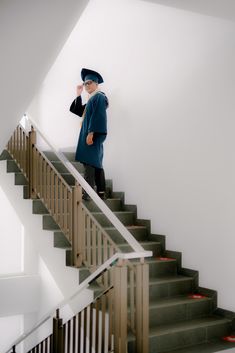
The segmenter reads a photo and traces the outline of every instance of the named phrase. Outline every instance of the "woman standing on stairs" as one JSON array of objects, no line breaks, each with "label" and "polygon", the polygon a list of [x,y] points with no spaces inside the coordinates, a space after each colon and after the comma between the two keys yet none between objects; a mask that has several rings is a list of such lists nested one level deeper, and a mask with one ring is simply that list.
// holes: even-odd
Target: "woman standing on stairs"
[{"label": "woman standing on stairs", "polygon": [[[103,143],[107,134],[107,119],[106,110],[108,106],[108,100],[105,94],[99,90],[99,84],[104,82],[102,77],[98,72],[88,69],[83,68],[81,72],[81,76],[84,84],[77,86],[77,98],[72,103],[70,107],[71,112],[83,118],[75,158],[75,160],[83,163],[85,171],[84,177],[93,189],[96,185],[96,190],[99,196],[104,200],[105,194],[105,176],[102,163],[103,161]],[[88,93],[89,95],[88,103],[83,105],[81,95],[83,91],[83,86]],[[89,196],[83,191],[83,199],[88,200]]]}]

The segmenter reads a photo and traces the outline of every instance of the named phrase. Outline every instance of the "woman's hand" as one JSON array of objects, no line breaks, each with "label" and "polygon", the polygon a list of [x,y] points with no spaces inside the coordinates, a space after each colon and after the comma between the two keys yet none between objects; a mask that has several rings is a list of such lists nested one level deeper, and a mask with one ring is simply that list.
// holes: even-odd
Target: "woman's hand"
[{"label": "woman's hand", "polygon": [[92,145],[93,143],[93,137],[94,133],[92,132],[91,132],[87,135],[86,142],[88,145]]},{"label": "woman's hand", "polygon": [[78,96],[80,96],[82,93],[83,89],[83,85],[78,85],[76,89],[77,95]]}]

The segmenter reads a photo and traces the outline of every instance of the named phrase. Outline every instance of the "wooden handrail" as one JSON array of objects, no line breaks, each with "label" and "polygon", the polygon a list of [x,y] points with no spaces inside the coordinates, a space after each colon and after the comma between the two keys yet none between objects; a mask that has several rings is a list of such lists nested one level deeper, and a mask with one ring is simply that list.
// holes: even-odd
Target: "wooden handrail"
[{"label": "wooden handrail", "polygon": [[55,154],[58,158],[66,167],[76,180],[92,199],[99,208],[113,225],[120,233],[122,236],[135,252],[141,253],[141,257],[152,257],[152,251],[145,251],[143,248],[133,236],[120,221],[116,216],[103,201],[97,194],[94,190],[86,181],[83,177],[66,157],[52,145],[42,132],[35,122],[34,123],[33,119],[28,117],[29,122],[40,135]]},{"label": "wooden handrail", "polygon": [[[7,146],[8,150],[28,180],[30,198],[40,198],[52,216],[72,245],[72,261],[74,266],[80,267],[83,262],[93,273],[88,280],[95,279],[104,290],[114,285],[114,303],[117,310],[116,314],[125,325],[119,326],[120,322],[115,322],[114,328],[115,334],[115,353],[122,353],[126,344],[126,330],[128,325],[136,337],[137,347],[137,353],[148,353],[148,300],[148,265],[144,262],[144,258],[152,255],[152,251],[145,251],[132,235],[89,185],[62,153],[55,151],[49,142],[44,138],[48,145],[76,179],[75,187],[70,187],[48,159],[38,148],[36,142],[36,128],[34,124],[29,134],[19,125],[15,131]],[[82,202],[82,187],[88,193],[100,209],[119,232],[133,251],[129,253],[121,253],[119,248]],[[124,311],[117,311],[123,306],[130,306],[130,319],[124,318]],[[52,316],[52,314],[43,318],[27,335],[32,333]],[[140,263],[136,265],[128,260],[139,257]],[[52,338],[48,338],[45,344],[49,344],[56,348]],[[126,282],[129,278],[129,295],[123,298],[127,290]],[[79,290],[85,289],[86,284],[84,280]],[[55,326],[60,333],[58,321]],[[26,335],[20,337],[24,340]],[[67,328],[70,330],[70,323]],[[85,310],[84,315],[88,315]]]},{"label": "wooden handrail", "polygon": [[[121,253],[116,253],[109,259],[103,264],[87,278],[82,282],[74,292],[65,299],[64,299],[40,319],[37,324],[34,325],[31,329],[27,331],[11,344],[9,349],[4,352],[7,353],[11,352],[12,347],[14,347],[18,345],[38,329],[46,322],[53,317],[55,313],[77,297],[81,292],[89,287],[89,285],[102,275],[106,271],[116,264],[118,260],[129,259],[128,253],[125,254]],[[108,289],[107,288],[102,293],[106,293]],[[102,294],[97,297],[100,298]]]}]

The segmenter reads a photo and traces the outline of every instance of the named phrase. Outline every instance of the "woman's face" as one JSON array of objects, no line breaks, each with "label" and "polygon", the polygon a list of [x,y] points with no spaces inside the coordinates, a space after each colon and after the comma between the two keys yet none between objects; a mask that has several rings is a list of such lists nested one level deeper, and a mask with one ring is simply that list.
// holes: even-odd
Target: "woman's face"
[{"label": "woman's face", "polygon": [[84,83],[85,89],[90,95],[92,93],[97,89],[98,85],[97,83],[91,80],[89,80]]}]

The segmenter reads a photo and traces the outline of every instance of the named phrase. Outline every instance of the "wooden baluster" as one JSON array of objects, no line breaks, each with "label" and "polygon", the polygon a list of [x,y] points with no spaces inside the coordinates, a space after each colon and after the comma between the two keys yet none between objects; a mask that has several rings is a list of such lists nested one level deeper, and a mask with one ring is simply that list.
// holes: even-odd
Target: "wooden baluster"
[{"label": "wooden baluster", "polygon": [[83,258],[82,254],[83,250],[83,244],[85,237],[85,232],[84,213],[82,207],[82,190],[81,186],[77,183],[76,183],[74,188],[73,189],[73,194],[72,198],[73,202],[73,223],[72,244],[72,252],[73,262],[74,266],[80,267],[82,264]]},{"label": "wooden baluster", "polygon": [[53,320],[53,341],[52,345],[53,349],[49,352],[58,353],[62,353],[64,352],[63,347],[64,349],[64,336],[63,323],[62,319],[59,318],[59,310],[57,310],[56,315],[56,316]]},{"label": "wooden baluster", "polygon": [[94,223],[93,221],[92,224],[92,271],[95,271],[97,267],[97,242],[96,238],[97,238],[96,236],[97,228]]},{"label": "wooden baluster", "polygon": [[89,353],[92,353],[93,339],[93,304],[91,303],[89,307]]},{"label": "wooden baluster", "polygon": [[127,267],[123,265],[121,261],[119,261],[119,265],[115,266],[114,277],[114,316],[115,320],[114,327],[114,353],[122,353],[127,351]]},{"label": "wooden baluster", "polygon": [[29,170],[29,177],[28,175],[29,181],[29,196],[31,199],[35,199],[36,197],[35,187],[34,182],[35,175],[34,164],[35,163],[34,158],[34,151],[36,140],[36,132],[32,129],[29,133],[29,147],[28,156]]},{"label": "wooden baluster", "polygon": [[136,266],[136,353],[148,353],[148,348],[149,326],[149,269],[148,264],[142,262]]}]

